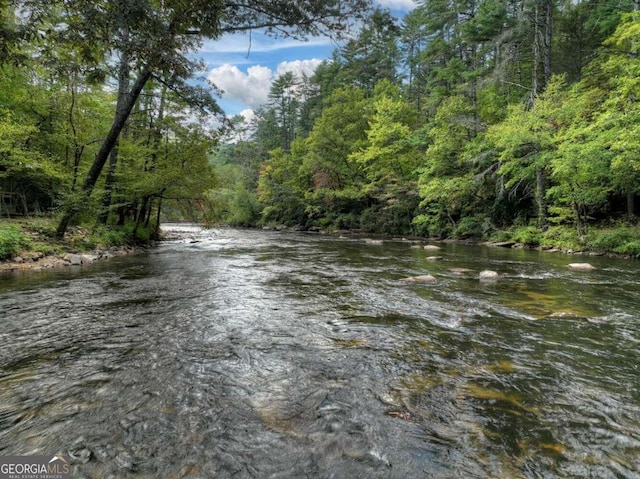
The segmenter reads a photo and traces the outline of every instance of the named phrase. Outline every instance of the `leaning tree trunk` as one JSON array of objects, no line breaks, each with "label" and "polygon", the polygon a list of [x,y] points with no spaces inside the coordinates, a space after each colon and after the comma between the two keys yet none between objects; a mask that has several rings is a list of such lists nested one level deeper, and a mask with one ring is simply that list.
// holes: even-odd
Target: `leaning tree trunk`
[{"label": "leaning tree trunk", "polygon": [[[98,218],[99,223],[106,224],[109,216],[109,210],[111,206],[113,189],[115,182],[118,153],[119,140],[116,141],[109,155],[109,166],[105,182],[105,190],[102,202],[102,209]],[[116,106],[116,110],[118,111],[124,108],[129,88],[129,77],[130,73],[129,60],[129,55],[125,48],[121,53],[118,83],[118,94]]]},{"label": "leaning tree trunk", "polygon": [[[142,90],[147,82],[151,77],[152,73],[150,68],[147,65],[140,73],[120,110],[117,108],[111,128],[104,140],[103,144],[97,154],[82,186],[85,200],[89,198],[107,160]],[[74,203],[66,208],[65,212],[56,230],[56,238],[62,238],[63,237],[69,224],[79,210],[79,205]]]}]

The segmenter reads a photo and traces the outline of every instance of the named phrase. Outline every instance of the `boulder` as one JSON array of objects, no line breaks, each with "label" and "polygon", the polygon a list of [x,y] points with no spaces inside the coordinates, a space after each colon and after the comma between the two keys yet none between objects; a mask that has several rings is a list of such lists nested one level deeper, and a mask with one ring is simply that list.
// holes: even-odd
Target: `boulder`
[{"label": "boulder", "polygon": [[436,278],[431,275],[421,275],[419,276],[409,277],[401,279],[400,281],[408,283],[417,284],[434,284],[437,282]]},{"label": "boulder", "polygon": [[570,269],[577,270],[587,271],[588,270],[595,270],[596,268],[592,265],[589,263],[571,263],[567,265]]},{"label": "boulder", "polygon": [[434,245],[425,245],[424,248],[425,250],[429,250],[434,251],[442,249],[438,246]]},{"label": "boulder", "polygon": [[92,257],[87,255],[73,254],[65,255],[64,260],[68,263],[72,265],[80,265],[92,263],[95,259]]},{"label": "boulder", "polygon": [[500,278],[500,276],[497,272],[490,270],[484,270],[479,273],[479,279],[482,280],[496,280]]}]

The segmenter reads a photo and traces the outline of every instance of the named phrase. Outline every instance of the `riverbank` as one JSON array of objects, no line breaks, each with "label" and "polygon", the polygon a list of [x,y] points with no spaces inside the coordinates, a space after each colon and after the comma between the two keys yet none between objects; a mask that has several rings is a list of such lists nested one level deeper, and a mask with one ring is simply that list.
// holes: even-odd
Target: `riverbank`
[{"label": "riverbank", "polygon": [[60,240],[54,238],[56,221],[52,218],[19,218],[0,220],[0,272],[12,271],[39,270],[68,266],[80,266],[114,257],[138,253],[152,245],[151,241],[133,236],[128,228],[112,229],[100,227],[73,226],[69,228],[64,239]]},{"label": "riverbank", "polygon": [[[407,240],[420,243],[437,242],[487,246],[493,247],[534,250],[571,255],[602,256],[624,259],[640,259],[640,228],[636,226],[604,228],[592,228],[589,233],[581,237],[577,236],[572,228],[555,226],[549,228],[544,232],[534,227],[525,227],[496,231],[488,237],[442,238],[428,238],[419,236],[403,235],[389,235],[370,233],[363,230],[322,230],[318,227],[308,231],[312,233],[361,239],[371,239],[385,241]],[[301,231],[297,227],[292,228],[280,225],[262,228],[279,231]]]}]

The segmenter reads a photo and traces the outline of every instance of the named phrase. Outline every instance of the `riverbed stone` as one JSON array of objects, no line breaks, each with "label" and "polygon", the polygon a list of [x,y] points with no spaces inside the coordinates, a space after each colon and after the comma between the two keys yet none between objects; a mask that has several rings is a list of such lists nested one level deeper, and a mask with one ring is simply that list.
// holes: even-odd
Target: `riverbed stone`
[{"label": "riverbed stone", "polygon": [[500,276],[496,271],[488,270],[484,270],[479,273],[479,279],[482,280],[496,280],[500,278]]},{"label": "riverbed stone", "polygon": [[408,283],[419,284],[434,284],[438,281],[437,280],[434,276],[430,275],[418,275],[420,276],[416,276],[404,278],[400,280],[400,281]]},{"label": "riverbed stone", "polygon": [[595,266],[594,266],[589,263],[571,263],[567,265],[570,269],[577,270],[587,271],[588,270],[596,270]]},{"label": "riverbed stone", "polygon": [[454,274],[457,275],[462,276],[466,274],[471,273],[473,270],[466,268],[457,267],[455,268],[450,268],[449,271]]},{"label": "riverbed stone", "polygon": [[425,250],[430,251],[436,251],[442,249],[438,246],[434,245],[426,245],[422,248]]},{"label": "riverbed stone", "polygon": [[443,260],[445,258],[442,256],[429,256],[425,259],[428,261],[435,262]]}]

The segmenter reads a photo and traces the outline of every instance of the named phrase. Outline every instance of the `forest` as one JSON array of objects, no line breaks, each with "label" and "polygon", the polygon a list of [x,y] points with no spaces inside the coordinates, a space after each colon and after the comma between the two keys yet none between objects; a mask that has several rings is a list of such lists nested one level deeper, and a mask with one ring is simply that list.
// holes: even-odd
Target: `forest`
[{"label": "forest", "polygon": [[474,0],[425,0],[402,21],[379,9],[365,20],[363,28],[307,79],[284,74],[272,85],[269,103],[257,114],[257,120],[234,142],[218,146],[213,161],[225,187],[213,190],[210,221],[247,226],[285,226],[303,229],[358,230],[383,234],[424,236],[442,238],[512,240],[522,244],[613,251],[633,255],[640,253],[636,208],[640,186],[640,59],[640,20],[637,1]]},{"label": "forest", "polygon": [[[141,0],[100,2],[57,0],[49,2],[0,1],[0,215],[7,217],[22,215],[54,217],[51,237],[63,238],[70,225],[83,224],[140,239],[155,237],[161,221],[183,219],[245,227],[285,227],[316,231],[354,230],[377,234],[517,242],[526,245],[600,250],[635,256],[640,254],[640,229],[636,212],[640,186],[640,0],[423,0],[402,20],[364,0],[314,2],[282,0],[233,4],[222,1]],[[272,84],[268,102],[249,125],[240,117],[226,118],[216,102],[216,86],[194,81],[205,68],[194,54],[203,40],[261,28],[280,38],[325,34],[343,39],[330,60],[325,60],[309,78],[284,73]]]}]

